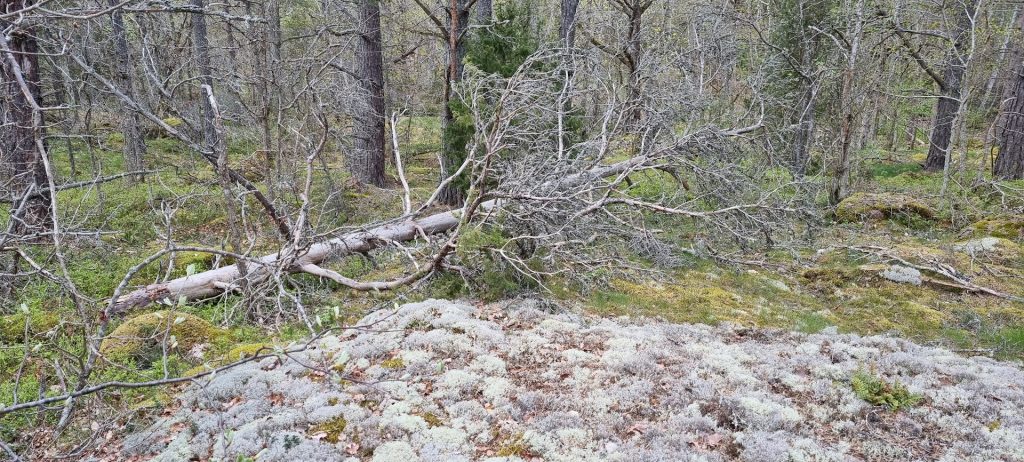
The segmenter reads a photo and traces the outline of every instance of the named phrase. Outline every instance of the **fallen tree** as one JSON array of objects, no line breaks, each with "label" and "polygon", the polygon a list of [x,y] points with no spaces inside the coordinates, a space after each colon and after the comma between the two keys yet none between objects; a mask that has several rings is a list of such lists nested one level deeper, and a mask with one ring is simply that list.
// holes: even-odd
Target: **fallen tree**
[{"label": "fallen tree", "polygon": [[[246,262],[249,267],[246,276],[249,280],[264,279],[275,271],[296,273],[304,272],[327,278],[356,290],[389,290],[429,274],[429,267],[392,282],[363,283],[346,278],[335,272],[317,266],[327,260],[370,251],[394,242],[409,242],[419,237],[441,234],[454,230],[464,218],[471,219],[474,212],[491,212],[499,206],[499,200],[491,198],[456,210],[441,212],[421,218],[386,224],[366,230],[351,233],[313,244],[304,249],[287,249]],[[243,276],[237,264],[177,278],[167,282],[151,284],[120,297],[116,292],[108,304],[106,316],[113,316],[144,307],[161,300],[196,300],[208,298],[238,288]],[[637,157],[610,165],[598,166],[580,174],[567,176],[559,182],[558,187],[567,187],[626,172],[648,162],[647,157]]]}]

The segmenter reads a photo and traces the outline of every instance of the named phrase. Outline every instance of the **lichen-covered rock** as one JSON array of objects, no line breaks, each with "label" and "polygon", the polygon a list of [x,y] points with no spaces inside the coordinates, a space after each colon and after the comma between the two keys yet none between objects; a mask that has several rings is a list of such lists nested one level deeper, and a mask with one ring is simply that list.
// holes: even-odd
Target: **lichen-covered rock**
[{"label": "lichen-covered rock", "polygon": [[221,334],[221,331],[203,319],[191,314],[170,310],[163,310],[139,315],[122,323],[103,340],[100,347],[101,353],[115,360],[133,360],[140,364],[147,364],[161,357],[166,344],[170,352],[188,353],[207,344]]},{"label": "lichen-covered rock", "polygon": [[1005,259],[1020,258],[1022,250],[1020,246],[1012,241],[1004,238],[989,236],[965,241],[958,243],[953,246],[954,250],[973,256],[992,256]]},{"label": "lichen-covered rock", "polygon": [[[604,319],[568,313],[553,314],[522,303],[476,307],[432,299],[372,314],[358,324],[372,328],[351,330],[317,340],[310,348],[240,366],[193,384],[149,428],[122,440],[122,455],[133,460],[291,460],[387,462],[498,461],[777,461],[930,460],[959,461],[1024,460],[1024,374],[1018,366],[985,358],[971,358],[893,338],[826,333],[811,335],[726,326],[680,325],[640,319]],[[921,401],[896,411],[868,403],[853,391],[853,376],[866,370],[886,383],[899,383]],[[401,367],[382,367],[383,362],[401,357]]]},{"label": "lichen-covered rock", "polygon": [[920,271],[914,268],[901,265],[891,265],[878,273],[881,277],[890,281],[907,284],[917,285],[921,285],[922,281],[922,275]]},{"label": "lichen-covered rock", "polygon": [[930,207],[915,199],[906,195],[890,193],[855,193],[839,203],[835,211],[836,218],[843,222],[856,222],[871,219],[891,218],[898,215],[915,216],[926,219],[931,219],[935,217],[935,212]]}]

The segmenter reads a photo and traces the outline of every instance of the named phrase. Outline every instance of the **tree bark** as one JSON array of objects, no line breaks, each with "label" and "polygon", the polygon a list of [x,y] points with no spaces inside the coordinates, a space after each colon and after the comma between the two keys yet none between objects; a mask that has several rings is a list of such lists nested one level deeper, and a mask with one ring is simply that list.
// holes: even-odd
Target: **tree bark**
[{"label": "tree bark", "polygon": [[478,23],[482,25],[489,24],[493,19],[493,0],[477,0],[477,6],[476,10]]},{"label": "tree bark", "polygon": [[[117,67],[118,82],[124,90],[125,94],[134,99],[136,95],[133,78],[133,69],[126,34],[122,10],[118,6],[119,0],[110,0],[110,6],[116,8],[111,12],[112,30],[114,38],[114,49]],[[137,113],[133,112],[123,115],[121,125],[124,140],[123,151],[125,163],[125,170],[131,172],[144,170],[144,155],[146,151],[146,147],[140,124],[140,119]],[[144,174],[133,175],[133,181],[144,181]]]},{"label": "tree bark", "polygon": [[354,121],[354,149],[349,157],[348,168],[352,175],[360,182],[382,187],[385,185],[385,113],[383,59],[379,0],[359,0],[359,21],[360,33],[357,41],[355,54],[358,65],[360,103]]},{"label": "tree bark", "polygon": [[[993,165],[993,177],[1006,180],[1024,179],[1024,46],[1018,38],[1014,50],[1013,57],[1009,62],[1016,68],[1007,85],[1007,95],[1002,116],[1002,125],[1000,129],[999,150]],[[1024,34],[1024,15],[1019,15],[1019,30]]]},{"label": "tree bark", "polygon": [[[448,0],[447,14],[449,18],[447,30],[448,59],[443,97],[443,102],[441,126],[442,133],[448,133],[449,128],[455,123],[455,116],[452,109],[454,86],[462,80],[464,69],[462,61],[465,55],[465,33],[468,27],[469,11],[467,7],[467,0]],[[440,180],[442,181],[457,171],[463,157],[464,146],[454,146],[447,141],[443,141],[440,159]],[[461,205],[465,199],[465,195],[460,186],[454,182],[448,182],[438,196],[438,201],[443,204],[453,206]]]},{"label": "tree bark", "polygon": [[[14,221],[13,230],[17,235],[26,235],[47,230],[51,226],[50,211],[51,201],[48,191],[42,194],[29,194],[19,212],[19,205],[28,192],[47,189],[48,181],[43,161],[45,137],[44,114],[36,109],[43,104],[40,84],[39,51],[34,28],[9,24],[5,21],[0,21],[2,28],[13,27],[6,50],[0,58],[0,73],[3,77],[3,94],[0,103],[0,160],[4,181],[8,183]],[[0,12],[7,13],[32,7],[34,0],[0,0]]]},{"label": "tree bark", "polygon": [[967,59],[964,55],[965,50],[968,46],[970,36],[973,32],[973,22],[978,0],[970,0],[965,5],[956,23],[956,29],[954,33],[954,45],[947,54],[945,60],[945,66],[940,84],[940,96],[936,103],[935,113],[928,152],[924,167],[928,171],[943,171],[951,148],[951,141],[954,122],[959,114],[962,101],[962,89]]},{"label": "tree bark", "polygon": [[563,47],[572,48],[575,42],[575,27],[577,11],[580,0],[561,0],[561,19],[559,29],[559,36]]},{"label": "tree bark", "polygon": [[[192,0],[192,5],[197,11],[192,17],[193,40],[196,56],[196,62],[199,83],[213,88],[212,66],[211,64],[204,0]],[[214,110],[208,98],[201,97],[202,123],[202,129],[204,145],[208,152],[215,153],[217,141]]]},{"label": "tree bark", "polygon": [[854,74],[856,67],[863,27],[863,20],[864,0],[858,0],[855,4],[853,14],[854,14],[852,31],[846,66],[843,75],[840,99],[840,104],[844,109],[841,126],[841,145],[840,156],[836,163],[835,171],[833,172],[829,198],[831,204],[835,205],[846,198],[850,179],[851,157],[851,147],[853,135],[853,123],[859,109],[860,103],[854,100]]}]

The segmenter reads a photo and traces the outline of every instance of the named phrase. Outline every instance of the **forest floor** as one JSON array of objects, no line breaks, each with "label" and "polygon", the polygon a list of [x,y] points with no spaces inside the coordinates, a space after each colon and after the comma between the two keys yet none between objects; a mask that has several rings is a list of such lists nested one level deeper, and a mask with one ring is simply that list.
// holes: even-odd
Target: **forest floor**
[{"label": "forest floor", "polygon": [[[749,258],[741,253],[702,258],[683,255],[668,264],[643,260],[630,262],[653,271],[608,276],[605,284],[582,286],[555,278],[538,287],[497,272],[485,272],[469,285],[460,275],[446,274],[392,293],[356,293],[310,276],[296,276],[295,285],[319,328],[348,326],[381,306],[439,298],[491,302],[519,296],[544,296],[591,315],[644,317],[671,322],[781,329],[811,334],[835,327],[839,333],[892,336],[953,350],[966,357],[983,356],[1015,362],[1024,361],[1024,303],[1011,298],[1024,296],[1024,218],[1007,215],[1004,191],[1024,191],[1024,181],[979,189],[951,181],[942,195],[943,174],[920,171],[922,147],[894,152],[871,151],[855,176],[853,191],[880,195],[885,202],[911,201],[932,211],[922,216],[912,207],[891,212],[857,208],[848,220],[826,215],[807,245]],[[142,182],[123,180],[58,193],[64,228],[96,231],[69,239],[69,273],[83,294],[99,301],[109,297],[127,270],[167,244],[164,235],[171,228],[176,244],[225,248],[226,219],[217,203],[222,199],[211,168],[174,140],[159,137],[148,140],[150,167],[158,171]],[[201,355],[177,354],[165,361],[138,361],[134,368],[113,367],[102,370],[97,380],[136,380],[183,374],[226,361],[242,352],[268,345],[282,346],[310,335],[308,328],[294,319],[283,319],[272,309],[249,313],[238,309],[234,295],[199,304],[174,307],[204,323],[194,343],[181,331],[178,342],[202,345]],[[52,282],[40,279],[19,289],[14,303],[0,317],[0,398],[6,400],[17,388],[20,399],[31,400],[52,380],[26,375],[19,384],[5,378],[23,366],[26,348],[73,352],[81,349],[73,308]],[[340,154],[328,157],[329,174],[317,176],[314,187],[318,229],[352,229],[402,208],[400,187],[381,189],[353,185],[342,172]],[[431,118],[403,120],[402,150],[414,200],[428,197],[437,179],[434,145],[421,140],[436,139],[437,123]],[[113,135],[89,149],[77,143],[52,147],[61,179],[69,181],[122,173],[119,138]],[[140,285],[230,263],[200,253],[180,252],[172,260],[164,259],[140,272],[131,282]],[[329,267],[349,277],[372,280],[393,277],[404,268],[403,257],[383,253],[372,258],[359,255],[332,262]],[[230,147],[232,164],[254,181],[260,181],[264,158],[251,143],[233,143]],[[119,405],[135,411],[158,410],[174,400],[164,390],[123,392]],[[276,251],[272,226],[255,210],[246,210],[255,254]],[[0,419],[0,438],[10,441],[18,429],[35,423],[21,416]],[[927,269],[952,269],[972,286],[949,282]],[[682,227],[672,237],[686,247],[702,236]],[[647,188],[675,188],[665,177],[646,178]],[[67,156],[69,147],[77,153],[74,176]],[[926,269],[918,275],[901,273],[908,265]],[[963,168],[972,172],[979,159],[972,154]],[[281,198],[295,195],[287,185],[279,184]],[[980,292],[978,286],[1009,297]]]}]

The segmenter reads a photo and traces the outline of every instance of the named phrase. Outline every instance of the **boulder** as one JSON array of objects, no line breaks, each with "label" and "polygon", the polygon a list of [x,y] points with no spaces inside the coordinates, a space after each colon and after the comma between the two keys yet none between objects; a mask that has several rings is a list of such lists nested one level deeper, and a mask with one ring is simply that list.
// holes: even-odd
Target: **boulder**
[{"label": "boulder", "polygon": [[220,330],[205,320],[194,315],[178,311],[164,310],[139,315],[122,323],[101,342],[100,352],[114,360],[133,360],[139,365],[146,365],[160,358],[163,353],[163,345],[165,340],[171,352],[185,353],[195,356],[193,348],[202,348],[221,334]]},{"label": "boulder", "polygon": [[844,222],[857,222],[869,219],[878,220],[901,215],[908,216],[915,216],[926,219],[932,219],[936,216],[933,209],[911,197],[901,194],[879,193],[855,193],[838,204],[835,213],[838,220]]}]

